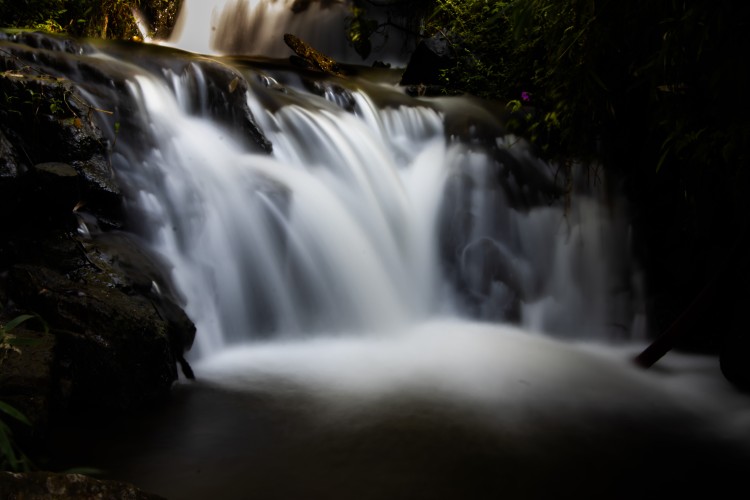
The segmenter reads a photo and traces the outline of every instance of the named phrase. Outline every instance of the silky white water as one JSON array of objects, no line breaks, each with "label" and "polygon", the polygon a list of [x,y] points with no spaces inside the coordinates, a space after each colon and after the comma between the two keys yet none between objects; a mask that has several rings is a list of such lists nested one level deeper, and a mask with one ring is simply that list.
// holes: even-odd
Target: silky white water
[{"label": "silky white water", "polygon": [[[445,213],[443,197],[448,179],[466,178],[475,183],[449,211],[467,211],[469,231],[457,245],[457,268],[478,306],[477,317],[502,321],[502,306],[519,295],[527,298],[519,304],[520,324],[573,337],[606,337],[610,323],[620,321],[621,337],[629,338],[634,314],[617,314],[619,297],[609,290],[620,284],[628,250],[611,247],[613,241],[626,246],[622,224],[603,213],[605,209],[590,194],[579,193],[567,214],[561,204],[512,208],[489,176],[497,161],[486,152],[445,136],[440,109],[424,106],[377,109],[362,90],[353,92],[356,109],[352,114],[312,95],[305,106],[293,102],[270,113],[249,95],[250,106],[275,150],[270,156],[247,151],[220,128],[188,114],[168,86],[153,78],[138,76],[131,87],[143,105],[141,110],[160,146],[148,156],[132,182],[139,183],[137,198],[152,224],[154,244],[174,264],[174,278],[187,299],[187,309],[200,330],[195,356],[207,355],[229,343],[266,337],[379,330],[440,315],[464,313],[455,286],[447,281],[439,254],[441,242],[438,229],[455,214]],[[495,251],[515,265],[515,278],[504,280],[484,274]],[[530,167],[549,177],[553,169],[533,158]],[[515,144],[506,150],[529,159],[523,146]]]},{"label": "silky white water", "polygon": [[[676,418],[714,436],[735,438],[746,436],[748,416],[744,399],[727,387],[711,358],[672,355],[673,374],[642,372],[630,362],[638,350],[639,309],[636,267],[630,262],[624,204],[604,202],[596,186],[582,182],[566,207],[561,198],[533,202],[530,184],[503,189],[493,178],[505,163],[532,170],[542,180],[555,180],[554,168],[534,158],[518,138],[499,135],[488,143],[446,134],[445,124],[455,112],[455,101],[403,101],[382,107],[376,101],[397,90],[352,86],[353,110],[341,109],[333,95],[316,96],[294,86],[281,93],[263,77],[249,87],[247,105],[273,147],[272,154],[259,153],[234,139],[225,127],[187,112],[189,100],[180,77],[157,78],[144,73],[131,80],[130,91],[141,105],[138,113],[156,144],[132,172],[123,172],[145,217],[153,246],[173,265],[173,278],[199,331],[191,355],[199,379],[241,392],[281,394],[293,387],[321,402],[315,413],[326,419],[371,418],[400,401],[418,400],[463,407],[481,427],[503,430],[529,424],[529,412],[567,422],[612,416],[651,419]],[[512,200],[514,188],[527,192],[526,203]],[[520,185],[525,177],[513,172],[508,176]],[[262,104],[271,96],[281,97],[268,108]],[[512,270],[497,271],[509,262]]]}]

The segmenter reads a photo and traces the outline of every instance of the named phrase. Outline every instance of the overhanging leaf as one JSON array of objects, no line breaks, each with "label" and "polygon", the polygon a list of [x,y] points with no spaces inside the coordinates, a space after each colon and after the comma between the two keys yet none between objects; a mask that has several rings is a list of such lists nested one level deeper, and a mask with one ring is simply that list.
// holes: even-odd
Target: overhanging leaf
[{"label": "overhanging leaf", "polygon": [[0,400],[0,410],[15,419],[25,424],[30,426],[31,424],[25,415],[14,407]]},{"label": "overhanging leaf", "polygon": [[10,321],[2,328],[6,333],[11,331],[19,325],[24,322],[35,317],[34,315],[30,315],[22,315],[18,316]]}]

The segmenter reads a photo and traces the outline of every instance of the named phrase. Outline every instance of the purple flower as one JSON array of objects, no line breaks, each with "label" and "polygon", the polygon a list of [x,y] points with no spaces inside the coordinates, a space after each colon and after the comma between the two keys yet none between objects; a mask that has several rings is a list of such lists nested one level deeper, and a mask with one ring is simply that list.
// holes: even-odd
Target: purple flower
[{"label": "purple flower", "polygon": [[530,97],[531,95],[530,93],[526,91],[522,91],[521,93],[521,97],[522,101],[526,102],[530,101]]}]

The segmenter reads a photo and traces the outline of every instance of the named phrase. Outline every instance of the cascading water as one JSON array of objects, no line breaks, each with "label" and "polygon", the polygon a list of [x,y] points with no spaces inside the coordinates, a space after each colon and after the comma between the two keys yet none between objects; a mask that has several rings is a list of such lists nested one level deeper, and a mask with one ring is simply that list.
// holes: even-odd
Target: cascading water
[{"label": "cascading water", "polygon": [[[364,59],[352,48],[346,37],[347,20],[352,16],[351,1],[347,0],[183,0],[180,17],[168,44],[199,53],[215,53],[258,56],[271,58],[288,57],[288,49],[280,35],[291,33],[302,38],[313,46],[340,62],[355,63],[370,63],[377,59],[383,62],[399,64],[405,62],[405,52],[413,43],[406,31],[391,30],[386,37],[375,33],[372,53]],[[383,23],[394,22],[390,17],[379,11],[388,4],[370,3],[368,17]]]},{"label": "cascading water", "polygon": [[[155,248],[173,263],[175,282],[187,297],[187,308],[200,332],[195,356],[208,355],[228,343],[263,337],[382,330],[439,314],[468,314],[492,320],[518,319],[523,326],[580,337],[604,332],[616,322],[629,338],[632,319],[611,304],[617,299],[610,292],[620,277],[624,257],[606,242],[627,245],[620,234],[627,228],[604,215],[598,202],[585,193],[577,193],[568,214],[560,203],[514,208],[493,176],[507,175],[517,184],[511,165],[501,164],[486,147],[447,137],[439,104],[378,108],[363,90],[345,91],[353,109],[349,112],[326,100],[289,89],[282,99],[291,101],[270,112],[249,92],[249,108],[275,149],[271,155],[250,152],[221,129],[187,113],[192,99],[182,98],[184,81],[173,75],[168,82],[141,74],[129,86],[142,106],[138,113],[161,145],[143,158],[131,175],[124,167],[119,172],[137,195],[136,204],[146,213]],[[554,188],[550,167],[532,157],[517,139],[497,137],[492,149],[504,156],[504,162],[534,170],[548,188]],[[454,275],[452,284],[443,275],[447,259]],[[255,93],[279,93],[255,82]],[[445,189],[453,193],[450,202],[442,202]],[[616,318],[607,308],[616,310],[624,317]],[[198,96],[206,94],[206,88],[197,87]]]},{"label": "cascading water", "polygon": [[[372,114],[373,124],[321,101],[305,108],[293,103],[271,114],[257,108],[261,126],[275,147],[273,156],[249,153],[226,136],[225,132],[188,115],[162,82],[140,76],[132,86],[143,105],[140,113],[168,146],[155,151],[144,163],[155,170],[137,189],[139,202],[152,220],[156,247],[175,264],[175,279],[188,298],[188,309],[203,334],[198,340],[198,354],[207,354],[230,339],[239,340],[263,336],[377,327],[405,321],[430,309],[430,299],[437,285],[435,249],[431,219],[438,201],[446,151],[439,116],[433,111],[389,112],[392,123]],[[392,142],[412,139],[412,152],[402,148],[397,159]],[[368,107],[365,95],[356,98]]]},{"label": "cascading water", "polygon": [[[630,362],[644,318],[636,269],[629,257],[627,211],[622,200],[602,198],[596,181],[573,177],[574,191],[566,198],[559,171],[534,157],[522,140],[505,134],[499,116],[471,98],[413,99],[392,85],[362,77],[334,78],[297,71],[283,63],[171,53],[137,57],[120,47],[105,46],[87,57],[126,79],[117,133],[112,117],[113,167],[128,192],[128,208],[149,242],[172,266],[172,277],[198,330],[191,356],[199,382],[176,387],[181,403],[156,430],[133,431],[154,443],[113,467],[146,488],[176,498],[499,498],[547,498],[551,491],[626,499],[654,481],[667,494],[687,467],[699,465],[701,474],[735,469],[730,452],[714,464],[710,456],[691,457],[693,447],[708,455],[732,439],[746,438],[748,413],[744,401],[723,384],[709,358],[671,355],[662,373],[641,373]],[[690,492],[696,485],[691,476],[675,489]],[[203,3],[186,2],[190,18]],[[93,89],[88,97],[94,102],[103,89]]]}]

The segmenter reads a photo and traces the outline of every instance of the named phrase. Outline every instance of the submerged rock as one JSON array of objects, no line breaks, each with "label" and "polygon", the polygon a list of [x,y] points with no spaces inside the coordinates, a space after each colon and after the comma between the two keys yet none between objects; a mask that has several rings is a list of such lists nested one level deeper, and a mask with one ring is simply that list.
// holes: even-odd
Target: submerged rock
[{"label": "submerged rock", "polygon": [[239,140],[255,146],[263,152],[270,153],[272,149],[272,145],[255,122],[246,98],[249,87],[245,77],[233,69],[214,61],[193,61],[185,67],[182,73],[183,78],[189,82],[192,88],[188,106],[191,113],[211,119],[225,126],[229,133],[236,135]]},{"label": "submerged rock", "polygon": [[321,81],[305,79],[303,82],[306,88],[315,94],[320,96],[332,103],[349,112],[353,112],[356,106],[356,102],[351,92],[347,89],[335,83],[327,81]]}]

